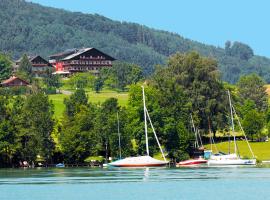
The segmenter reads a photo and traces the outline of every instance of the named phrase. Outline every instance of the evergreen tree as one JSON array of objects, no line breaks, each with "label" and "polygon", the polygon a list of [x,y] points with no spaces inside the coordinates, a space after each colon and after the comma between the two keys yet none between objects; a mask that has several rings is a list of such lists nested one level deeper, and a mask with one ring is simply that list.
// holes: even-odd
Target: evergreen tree
[{"label": "evergreen tree", "polygon": [[31,82],[32,80],[32,75],[33,77],[32,70],[32,65],[27,55],[25,54],[24,54],[21,59],[20,62],[19,67],[17,72],[17,76],[18,76]]},{"label": "evergreen tree", "polygon": [[65,112],[68,117],[72,117],[75,116],[76,113],[80,111],[80,106],[83,105],[87,105],[88,103],[88,98],[84,90],[82,89],[77,89],[74,94],[71,95],[69,99],[64,99],[64,103],[66,107],[66,108]]},{"label": "evergreen tree", "polygon": [[12,70],[12,63],[10,59],[7,55],[0,53],[0,82],[4,80],[9,78],[11,76]]},{"label": "evergreen tree", "polygon": [[46,84],[47,88],[59,88],[61,85],[60,79],[59,75],[56,75],[52,74],[52,70],[48,69],[45,74],[44,79],[44,83]]},{"label": "evergreen tree", "polygon": [[99,77],[95,79],[93,87],[95,87],[93,89],[97,92],[95,93],[99,93],[102,89],[104,83],[102,79]]}]

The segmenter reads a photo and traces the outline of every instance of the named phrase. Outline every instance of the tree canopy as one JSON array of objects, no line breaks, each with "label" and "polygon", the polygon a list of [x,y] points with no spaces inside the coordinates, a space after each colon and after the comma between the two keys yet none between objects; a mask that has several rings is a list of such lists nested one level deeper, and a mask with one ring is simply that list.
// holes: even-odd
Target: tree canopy
[{"label": "tree canopy", "polygon": [[[194,113],[196,117],[195,120],[196,125],[205,131],[208,130],[209,119],[215,133],[218,128],[223,129],[226,125],[227,119],[226,114],[229,110],[225,108],[228,104],[225,88],[220,79],[220,75],[218,70],[216,61],[208,58],[202,57],[198,54],[193,52],[186,54],[175,54],[169,59],[168,64],[165,68],[158,71],[154,77],[154,83],[159,90],[165,93],[164,98],[171,97],[171,102],[175,104],[181,101],[182,96],[186,96],[190,113]],[[170,85],[171,91],[176,90],[170,95],[165,94],[170,91],[170,88],[166,88],[165,86]],[[180,107],[178,104],[174,110],[177,111]],[[178,87],[181,92],[175,92]],[[183,117],[188,120],[188,115]],[[176,99],[178,95],[180,99]]]},{"label": "tree canopy", "polygon": [[12,70],[12,63],[10,59],[7,55],[0,53],[0,82],[4,80],[9,78],[11,76]]},{"label": "tree canopy", "polygon": [[268,107],[268,97],[266,91],[265,85],[265,81],[262,78],[255,74],[249,74],[251,75],[242,76],[238,82],[237,84],[239,91],[239,97],[242,99],[242,105],[244,101],[249,100],[253,101],[255,104],[256,108],[260,111],[266,111]]}]

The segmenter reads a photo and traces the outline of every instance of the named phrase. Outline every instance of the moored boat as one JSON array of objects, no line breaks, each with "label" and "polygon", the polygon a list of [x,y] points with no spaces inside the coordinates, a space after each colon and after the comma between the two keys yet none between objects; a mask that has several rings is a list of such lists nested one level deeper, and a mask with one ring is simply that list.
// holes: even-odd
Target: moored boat
[{"label": "moored boat", "polygon": [[[206,160],[199,155],[200,156],[196,155],[199,157],[195,158],[186,160],[176,163],[176,167],[190,167],[199,166],[207,163],[207,160]],[[194,148],[201,153],[202,152],[204,152],[204,148],[201,137],[199,131],[195,126],[192,115],[191,113],[191,120],[192,126],[194,133],[195,139]]]},{"label": "moored boat", "polygon": [[65,164],[63,163],[59,163],[55,165],[55,167],[60,168],[64,168],[65,166]]},{"label": "moored boat", "polygon": [[178,167],[182,167],[195,166],[199,166],[205,164],[207,164],[207,160],[206,160],[202,158],[199,158],[195,159],[191,159],[183,161],[180,162],[175,165]]},{"label": "moored boat", "polygon": [[[146,151],[147,155],[145,156],[128,157],[123,159],[118,160],[107,164],[109,165],[107,166],[120,167],[159,167],[164,166],[169,163],[168,162],[166,159],[160,144],[156,133],[151,120],[150,116],[146,107],[144,89],[144,87],[142,87],[143,98],[144,114],[145,129],[146,147]],[[148,138],[147,125],[147,118],[149,121],[154,134],[156,140],[163,157],[164,160],[163,161],[152,158],[149,154]]]},{"label": "moored boat", "polygon": [[129,157],[109,163],[109,165],[116,167],[159,167],[164,166],[169,162],[165,161],[158,160],[154,158],[153,158],[150,156],[139,156],[137,157]]},{"label": "moored boat", "polygon": [[[237,165],[256,165],[256,160],[253,152],[250,146],[246,136],[239,119],[233,106],[231,102],[230,92],[228,91],[229,102],[230,106],[231,122],[231,126],[233,135],[234,147],[234,153],[230,153],[230,149],[228,154],[219,153],[217,154],[211,155],[209,160],[208,161],[208,165],[220,166]],[[252,156],[252,159],[244,159],[240,157],[234,130],[234,115],[235,115],[238,121],[239,126],[244,135],[246,141],[249,148],[250,152]],[[230,139],[229,141],[229,146],[230,144]]]},{"label": "moored boat", "polygon": [[222,158],[218,160],[212,159],[208,160],[208,165],[213,166],[218,166],[235,165],[256,165],[256,159],[243,159],[239,158],[235,159],[228,159],[228,158],[226,159]]}]

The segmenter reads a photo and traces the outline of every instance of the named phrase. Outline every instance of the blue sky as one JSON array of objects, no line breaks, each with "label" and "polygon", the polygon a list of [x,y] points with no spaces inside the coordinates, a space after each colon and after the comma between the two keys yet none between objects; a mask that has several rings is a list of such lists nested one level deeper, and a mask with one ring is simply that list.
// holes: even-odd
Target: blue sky
[{"label": "blue sky", "polygon": [[270,57],[270,29],[269,25],[270,13],[270,1],[266,0],[184,0],[108,0],[30,0],[33,2],[39,3],[43,5],[60,8],[72,11],[78,11],[92,14],[96,13],[115,20],[133,22],[143,24],[153,28],[165,30],[177,33],[187,38],[209,44],[222,47],[227,40],[243,42],[251,46],[256,54]]}]

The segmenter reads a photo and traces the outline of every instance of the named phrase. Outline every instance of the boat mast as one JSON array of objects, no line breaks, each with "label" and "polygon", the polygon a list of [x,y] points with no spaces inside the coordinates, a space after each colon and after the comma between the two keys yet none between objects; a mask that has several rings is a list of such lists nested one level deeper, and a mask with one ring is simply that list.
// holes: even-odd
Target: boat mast
[{"label": "boat mast", "polygon": [[255,156],[249,143],[246,135],[244,131],[239,118],[235,110],[234,106],[232,107],[237,120],[240,128],[242,132],[243,133],[248,146],[253,158],[255,158]]},{"label": "boat mast", "polygon": [[214,146],[217,153],[219,152],[215,143],[214,139],[213,138],[213,134],[211,130],[210,119],[208,116],[208,122],[209,132],[210,138],[211,150],[213,153],[213,146]]},{"label": "boat mast", "polygon": [[146,114],[147,116],[146,111],[147,113],[146,108],[145,97],[144,88],[143,86],[142,86],[143,99],[144,111],[144,116],[145,128],[145,132],[146,146],[146,150],[148,157],[149,155],[149,151],[148,140],[147,125],[147,118]]},{"label": "boat mast", "polygon": [[230,106],[231,120],[232,130],[234,141],[234,148],[236,154],[237,152],[236,140],[234,126],[233,109],[232,106],[230,93],[228,89],[229,104]]},{"label": "boat mast", "polygon": [[121,141],[120,128],[119,119],[119,115],[117,111],[117,118],[118,126],[118,130],[119,144],[119,154],[120,160],[122,158],[121,153]]},{"label": "boat mast", "polygon": [[199,143],[200,147],[204,148],[203,144],[199,131],[198,127],[196,131],[196,132],[199,139],[200,145]]},{"label": "boat mast", "polygon": [[198,138],[196,129],[194,123],[193,119],[192,114],[190,114],[191,118],[192,125],[195,136],[195,148],[199,148]]},{"label": "boat mast", "polygon": [[157,135],[153,126],[149,113],[146,107],[146,111],[148,118],[150,122],[151,127],[153,131],[155,137],[158,145],[162,154],[164,161],[168,162],[167,161],[163,151],[158,139]]}]

